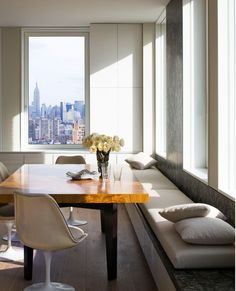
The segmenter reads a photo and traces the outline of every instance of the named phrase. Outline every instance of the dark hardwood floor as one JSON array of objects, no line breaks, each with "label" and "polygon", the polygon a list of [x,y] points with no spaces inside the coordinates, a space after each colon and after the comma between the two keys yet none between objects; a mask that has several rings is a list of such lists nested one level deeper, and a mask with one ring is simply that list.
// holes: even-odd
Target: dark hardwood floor
[{"label": "dark hardwood floor", "polygon": [[[81,209],[74,209],[79,213],[78,217],[88,221],[88,225],[82,228],[89,234],[87,239],[80,243],[77,247],[55,253],[52,260],[51,277],[52,281],[56,281],[71,284],[77,291],[117,291],[152,291],[157,290],[144,257],[141,250],[124,206],[119,204],[118,217],[118,275],[116,280],[110,281],[107,280],[105,245],[105,238],[100,229],[100,216],[99,211],[95,210]],[[18,263],[0,262],[0,291],[19,291],[33,283],[23,279],[23,265]],[[44,280],[45,269],[43,255],[39,252],[35,252],[34,261],[33,282],[40,282]],[[5,234],[5,228],[0,223],[0,235]]]}]

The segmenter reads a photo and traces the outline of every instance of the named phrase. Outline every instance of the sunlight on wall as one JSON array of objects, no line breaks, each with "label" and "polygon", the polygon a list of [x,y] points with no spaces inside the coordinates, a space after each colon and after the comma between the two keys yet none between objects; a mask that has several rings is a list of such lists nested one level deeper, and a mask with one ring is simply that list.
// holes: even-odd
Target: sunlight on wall
[{"label": "sunlight on wall", "polygon": [[153,61],[154,63],[153,56],[153,42],[148,42],[143,48],[143,120],[144,124],[143,129],[144,127],[143,136],[143,151],[147,153],[148,154],[152,154],[153,152],[153,97]]},{"label": "sunlight on wall", "polygon": [[[138,126],[140,117],[139,110],[140,90],[132,87],[133,85],[133,55],[131,54],[126,57],[107,67],[91,75],[91,79],[94,81],[93,86],[90,90],[90,132],[104,133],[110,135],[117,135],[124,138],[125,144],[123,151],[132,151],[135,147],[136,136],[139,129]],[[119,68],[118,73],[113,76],[111,75],[115,68]],[[102,87],[103,81],[110,79],[106,86]],[[109,85],[113,84],[113,86]]]},{"label": "sunlight on wall", "polygon": [[12,144],[12,150],[19,151],[20,147],[20,114],[18,114],[14,116],[12,122],[11,136]]},{"label": "sunlight on wall", "polygon": [[118,61],[118,83],[118,87],[133,87],[133,77],[134,79],[133,72],[133,54],[131,54],[126,57],[125,57]]},{"label": "sunlight on wall", "polygon": [[116,62],[103,68],[90,75],[90,82],[92,85],[92,87],[116,87],[117,85],[117,64]]}]

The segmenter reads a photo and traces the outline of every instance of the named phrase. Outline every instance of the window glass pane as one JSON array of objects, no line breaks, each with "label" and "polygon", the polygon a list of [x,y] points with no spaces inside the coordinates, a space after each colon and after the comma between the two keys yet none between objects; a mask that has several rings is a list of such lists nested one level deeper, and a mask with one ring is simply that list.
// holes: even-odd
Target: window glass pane
[{"label": "window glass pane", "polygon": [[29,94],[28,115],[28,144],[48,145],[49,144],[81,144],[85,135],[85,36],[29,36],[28,41],[28,90]]},{"label": "window glass pane", "polygon": [[208,138],[207,125],[207,59],[207,50],[206,31],[207,27],[206,20],[207,16],[206,14],[207,0],[184,0],[183,3],[183,108],[184,150],[184,168],[191,173],[204,180],[207,180],[207,142]]},{"label": "window glass pane", "polygon": [[218,175],[219,179],[218,184],[219,189],[230,195],[235,197],[236,189],[236,115],[235,80],[235,43],[236,39],[235,35],[236,31],[235,26],[236,5],[234,0],[218,0]]},{"label": "window glass pane", "polygon": [[156,153],[166,158],[166,19],[164,15],[164,19],[156,25]]}]

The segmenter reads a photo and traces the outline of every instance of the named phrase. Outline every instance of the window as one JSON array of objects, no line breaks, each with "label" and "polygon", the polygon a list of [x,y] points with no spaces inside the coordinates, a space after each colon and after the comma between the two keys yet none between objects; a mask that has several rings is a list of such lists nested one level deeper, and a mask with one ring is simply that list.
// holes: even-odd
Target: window
[{"label": "window", "polygon": [[23,31],[24,41],[24,99],[25,110],[24,115],[24,145],[34,147],[51,147],[56,145],[62,147],[66,145],[81,145],[87,129],[87,116],[86,99],[87,90],[86,86],[87,80],[87,37],[87,33],[74,30],[52,31],[43,29],[36,31],[26,29]]},{"label": "window", "polygon": [[218,180],[218,188],[231,196],[235,197],[236,189],[236,109],[235,86],[235,60],[236,62],[235,54],[236,28],[235,30],[236,22],[235,24],[236,7],[235,0],[218,0]]},{"label": "window", "polygon": [[166,158],[166,16],[164,12],[159,19],[156,25],[156,100],[156,130],[156,153],[161,156]]},{"label": "window", "polygon": [[207,120],[207,64],[207,42],[206,40],[207,36],[206,32],[207,28],[206,22],[207,8],[207,0],[184,0],[183,3],[183,116],[183,130],[184,158],[183,165],[185,170],[205,181],[207,180],[207,153],[208,143]]}]

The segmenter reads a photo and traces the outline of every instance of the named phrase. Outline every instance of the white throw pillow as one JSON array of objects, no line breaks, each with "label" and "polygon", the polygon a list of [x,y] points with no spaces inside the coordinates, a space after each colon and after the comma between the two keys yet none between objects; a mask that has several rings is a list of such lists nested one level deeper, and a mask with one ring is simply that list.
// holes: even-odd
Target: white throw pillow
[{"label": "white throw pillow", "polygon": [[223,220],[227,220],[227,219],[223,213],[218,209],[211,205],[206,204],[210,210],[210,211],[207,215],[207,217],[216,218],[222,219]]},{"label": "white throw pillow", "polygon": [[199,217],[203,217],[207,215],[210,211],[206,204],[196,203],[191,203],[189,204],[185,204],[177,205],[165,208],[159,210],[159,214],[166,219],[174,223],[187,218]]},{"label": "white throw pillow", "polygon": [[138,169],[140,170],[147,169],[156,164],[157,162],[157,161],[148,155],[142,152],[137,153],[139,154],[135,154],[130,157],[124,160],[128,163],[129,163],[132,168]]},{"label": "white throw pillow", "polygon": [[179,221],[175,224],[175,228],[181,237],[185,242],[193,244],[212,245],[223,245],[230,244],[234,243],[235,235],[235,231],[233,227],[229,224],[222,220],[218,218],[202,217],[192,218]]},{"label": "white throw pillow", "polygon": [[219,218],[225,220],[226,220],[226,218],[221,211],[220,211],[216,208],[210,205],[202,203],[188,203],[190,204],[186,204],[176,205],[161,209],[158,211],[161,216],[170,221],[174,223],[184,219],[196,217],[203,217],[205,216],[215,218]]}]

